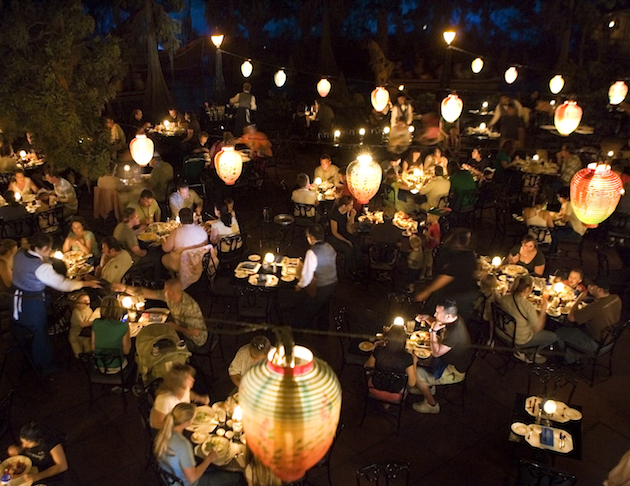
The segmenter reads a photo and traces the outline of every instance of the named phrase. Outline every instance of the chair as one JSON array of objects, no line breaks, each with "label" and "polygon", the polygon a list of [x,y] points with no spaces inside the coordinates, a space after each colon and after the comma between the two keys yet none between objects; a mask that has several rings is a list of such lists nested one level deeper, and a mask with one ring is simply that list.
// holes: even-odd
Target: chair
[{"label": "chair", "polygon": [[99,385],[111,388],[118,387],[123,388],[121,393],[125,412],[127,408],[127,394],[124,387],[128,388],[135,377],[135,362],[132,360],[128,362],[127,366],[121,369],[119,364],[124,362],[125,358],[119,350],[113,349],[111,350],[102,350],[97,353],[89,354],[82,353],[80,356],[81,362],[88,378],[90,389],[90,407],[95,401],[93,391],[93,385]]},{"label": "chair", "polygon": [[163,380],[162,378],[157,378],[145,386],[138,386],[138,391],[134,386],[134,393],[138,398],[138,409],[142,426],[145,432],[145,438],[147,446],[147,463],[144,469],[147,469],[151,464],[153,453],[153,435],[150,424],[149,418],[155,396],[156,390]]},{"label": "chair", "polygon": [[[380,370],[375,368],[364,368],[364,374],[366,390],[364,409],[360,425],[362,426],[366,415],[369,401],[372,400],[378,403],[399,406],[397,421],[398,419],[397,435],[400,431],[402,413],[409,390],[407,384],[408,378],[406,372],[397,372]],[[378,390],[399,390],[400,393],[394,392],[397,396],[390,399],[379,397],[373,394],[373,390],[377,390],[372,383],[378,382],[380,387]]]},{"label": "chair", "polygon": [[154,458],[153,454],[151,454],[151,467],[154,472],[157,476],[161,486],[185,486],[184,481],[176,476],[170,472],[162,468]]},{"label": "chair", "polygon": [[183,173],[184,178],[188,183],[190,188],[194,189],[197,188],[201,188],[204,200],[206,199],[206,188],[202,178],[202,176],[206,161],[204,157],[189,157],[184,160]]},{"label": "chair", "polygon": [[499,245],[502,247],[505,240],[507,239],[510,247],[527,232],[526,227],[523,223],[518,222],[514,220],[510,211],[509,204],[505,201],[500,201],[498,200],[496,204],[495,219],[495,234],[492,243],[496,238],[497,234],[501,236]]},{"label": "chair", "polygon": [[366,280],[366,287],[369,286],[370,280],[370,275],[374,272],[378,272],[378,274],[385,274],[390,276],[392,288],[395,288],[395,282],[396,264],[400,254],[400,250],[398,246],[394,245],[382,244],[378,243],[370,246],[368,250],[369,259],[368,272],[368,277]]},{"label": "chair", "polygon": [[95,186],[94,190],[93,205],[94,206],[93,213],[94,219],[101,218],[106,219],[112,211],[117,221],[120,221],[120,205],[118,196],[118,192],[114,189],[105,189]]},{"label": "chair", "polygon": [[381,484],[380,480],[381,476],[385,478],[385,486],[402,485],[409,485],[410,463],[399,461],[385,464],[373,464],[359,469],[356,474],[357,486],[362,486],[368,484],[373,484],[377,486]]},{"label": "chair", "polygon": [[31,235],[38,231],[36,219],[36,215],[29,215],[26,217],[13,220],[4,221],[4,219],[0,218],[0,237],[4,239],[9,238],[17,240]]},{"label": "chair", "polygon": [[336,330],[339,334],[339,342],[341,347],[342,357],[342,363],[338,375],[341,376],[346,364],[359,366],[363,366],[365,364],[367,357],[363,354],[352,353],[350,345],[351,345],[352,339],[341,334],[347,334],[349,331],[347,312],[346,307],[342,307],[335,317],[334,316]]},{"label": "chair", "polygon": [[[515,345],[516,322],[513,317],[502,309],[495,303],[491,303],[493,324],[494,324],[494,334],[495,339],[498,339],[507,344],[510,349],[514,349]],[[507,371],[509,366],[512,361],[511,356],[504,356],[505,360],[505,365],[502,372],[499,373],[503,375]],[[499,329],[503,334],[507,336],[507,339],[496,333]],[[511,331],[509,328],[511,323]]]},{"label": "chair", "polygon": [[63,205],[58,205],[43,212],[36,213],[39,225],[39,228],[41,232],[48,234],[52,236],[57,235],[63,235],[64,230],[63,229],[64,218],[63,213]]},{"label": "chair", "polygon": [[[0,383],[7,368],[6,368],[8,361],[10,355],[22,354],[22,359],[18,381],[22,378],[27,363],[36,374],[41,383],[45,387],[46,385],[32,358],[31,352],[31,348],[34,336],[29,330],[21,326],[11,324],[8,328],[3,330],[0,334],[1,340],[7,342],[8,346],[5,351],[0,370]],[[10,380],[11,374],[7,374]]]},{"label": "chair", "polygon": [[520,459],[518,469],[518,474],[515,486],[574,486],[577,482],[577,478],[574,476],[551,467],[527,460]]},{"label": "chair", "polygon": [[315,205],[306,204],[294,202],[293,205],[293,214],[295,218],[295,226],[303,228],[306,228],[318,222],[319,218],[318,217],[317,209]]},{"label": "chair", "polygon": [[[622,333],[628,325],[630,321],[622,321],[611,327],[604,333],[598,344],[597,350],[591,353],[586,353],[582,350],[576,348],[567,342],[566,345],[571,348],[580,353],[582,357],[587,360],[586,366],[581,369],[582,374],[588,380],[591,387],[594,386],[596,370],[598,367],[607,369],[610,377],[612,374],[612,358],[614,349],[618,340]],[[609,356],[608,365],[602,364],[598,364],[598,360],[607,355]],[[587,376],[585,369],[592,365],[591,373]]]},{"label": "chair", "polygon": [[273,169],[275,172],[275,177],[277,182],[279,183],[280,181],[278,176],[277,163],[278,165],[277,157],[268,157],[265,169],[264,177],[265,181],[267,179],[266,174],[269,169]]},{"label": "chair", "polygon": [[217,246],[218,252],[219,266],[221,270],[231,269],[232,265],[242,260],[245,253],[246,247],[247,236],[244,232],[236,235],[225,236],[220,239]]},{"label": "chair", "polygon": [[553,237],[554,239],[555,228],[551,228],[535,226],[527,225],[527,233],[533,236],[538,244],[538,248],[547,256],[550,256],[552,245]]},{"label": "chair", "polygon": [[12,172],[1,172],[0,175],[0,187],[2,191],[3,192],[8,189],[9,184],[10,184],[14,177],[14,173]]},{"label": "chair", "polygon": [[496,218],[498,200],[504,198],[506,186],[495,183],[489,183],[479,187],[477,201],[475,205],[475,213],[479,214],[478,222],[481,225],[485,211],[489,210],[493,210]]},{"label": "chair", "polygon": [[[527,395],[535,394],[541,397],[562,400],[567,404],[571,402],[577,383],[577,379],[573,376],[549,366],[535,366],[530,369],[528,381]],[[564,395],[565,390],[569,394],[561,397],[560,394]]]},{"label": "chair", "polygon": [[464,378],[462,381],[445,385],[442,385],[437,388],[437,390],[444,391],[443,396],[446,400],[447,395],[449,391],[456,387],[461,387],[461,399],[462,411],[465,412],[465,398],[467,394],[467,380],[470,371],[480,352],[477,348],[473,353],[467,367],[466,368]]},{"label": "chair", "polygon": [[13,432],[11,420],[11,410],[14,392],[12,388],[7,395],[0,401],[0,438],[1,440],[8,432],[15,443],[17,442],[15,436]]},{"label": "chair", "polygon": [[450,218],[455,220],[455,225],[460,226],[463,224],[469,223],[474,227],[474,216],[476,209],[476,205],[478,197],[478,193],[477,189],[472,189],[459,192],[450,192],[448,205],[452,211]]},{"label": "chair", "polygon": [[267,323],[271,322],[272,297],[270,288],[263,286],[255,286],[248,283],[239,283],[234,286],[236,301],[237,320],[245,319],[246,320],[259,320]]}]

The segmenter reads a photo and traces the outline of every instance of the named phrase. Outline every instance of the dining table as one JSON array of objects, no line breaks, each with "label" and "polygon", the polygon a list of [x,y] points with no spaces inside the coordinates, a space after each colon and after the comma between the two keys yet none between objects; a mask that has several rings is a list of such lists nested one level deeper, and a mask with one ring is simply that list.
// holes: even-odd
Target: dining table
[{"label": "dining table", "polygon": [[[33,466],[30,458],[22,455],[15,456],[11,456],[0,463],[0,476],[4,475],[4,472],[6,468],[17,462],[21,462],[28,467],[21,474],[13,475],[10,481],[10,486],[31,486],[34,482],[25,478],[26,474],[36,474],[40,471],[37,466]],[[41,482],[37,484],[42,484]]]},{"label": "dining table", "polygon": [[256,254],[249,255],[246,260],[239,263],[236,266],[233,273],[233,284],[240,285],[244,283],[250,286],[254,287],[270,289],[283,289],[289,288],[293,289],[299,280],[303,265],[302,259],[268,253],[264,258],[260,255]]}]

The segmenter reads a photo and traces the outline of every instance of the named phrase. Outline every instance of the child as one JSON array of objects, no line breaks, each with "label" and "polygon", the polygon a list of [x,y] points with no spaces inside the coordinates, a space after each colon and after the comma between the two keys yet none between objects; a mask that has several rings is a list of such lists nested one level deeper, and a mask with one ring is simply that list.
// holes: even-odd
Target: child
[{"label": "child", "polygon": [[88,337],[81,337],[80,334],[82,328],[91,326],[91,322],[93,319],[93,312],[90,306],[90,297],[82,291],[77,297],[70,321],[69,341],[76,358],[82,353],[91,353],[91,339]]},{"label": "child", "polygon": [[424,278],[425,277],[426,269],[424,265],[424,252],[422,238],[416,235],[414,235],[409,238],[409,243],[411,250],[407,258],[407,262],[409,270],[410,282],[414,282]]},{"label": "child", "polygon": [[439,245],[441,241],[441,231],[439,223],[439,219],[441,214],[441,210],[437,208],[433,208],[427,212],[427,225],[424,231],[424,235],[426,238],[424,257],[425,258],[424,267],[427,268],[426,277],[428,278],[432,277],[433,259],[433,249]]}]

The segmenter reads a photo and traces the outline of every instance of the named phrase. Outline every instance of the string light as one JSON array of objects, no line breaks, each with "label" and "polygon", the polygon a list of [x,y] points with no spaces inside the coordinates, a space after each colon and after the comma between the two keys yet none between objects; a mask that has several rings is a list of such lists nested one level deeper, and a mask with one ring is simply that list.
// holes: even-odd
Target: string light
[{"label": "string light", "polygon": [[550,90],[552,94],[557,94],[563,89],[565,82],[562,76],[558,74],[559,75],[556,75],[550,80],[549,85]]},{"label": "string light", "polygon": [[322,78],[317,84],[317,90],[319,94],[322,98],[324,98],[330,93],[332,86],[330,82],[327,78]]},{"label": "string light", "polygon": [[515,82],[518,76],[518,71],[515,66],[514,68],[513,66],[506,70],[504,77],[507,84],[511,84]]},{"label": "string light", "polygon": [[628,93],[628,87],[626,83],[622,81],[618,81],[610,86],[608,93],[609,100],[610,104],[614,105],[618,105],[623,102],[626,97]]},{"label": "string light", "polygon": [[287,77],[287,76],[284,70],[280,68],[274,75],[274,82],[278,88],[282,87],[286,83]]},{"label": "string light", "polygon": [[471,64],[471,68],[472,72],[476,74],[480,73],[484,66],[484,62],[482,58],[478,57],[472,61]]},{"label": "string light", "polygon": [[253,66],[250,60],[246,60],[241,66],[241,70],[242,74],[245,78],[249,78],[251,75],[253,71]]}]

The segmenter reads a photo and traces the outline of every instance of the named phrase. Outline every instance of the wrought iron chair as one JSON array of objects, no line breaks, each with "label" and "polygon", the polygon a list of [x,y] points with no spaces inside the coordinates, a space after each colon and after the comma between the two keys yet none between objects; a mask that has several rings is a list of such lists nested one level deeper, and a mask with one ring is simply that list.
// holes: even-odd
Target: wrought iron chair
[{"label": "wrought iron chair", "polygon": [[533,366],[529,372],[527,395],[535,394],[544,398],[560,399],[567,403],[571,402],[574,393],[577,385],[577,379],[571,375],[549,366]]},{"label": "wrought iron chair", "polygon": [[11,410],[14,392],[14,389],[11,389],[7,395],[0,401],[0,440],[8,433],[11,437],[14,442],[16,442],[15,436],[13,432],[11,418]]},{"label": "wrought iron chair", "polygon": [[410,464],[406,462],[399,461],[385,464],[373,464],[359,469],[356,474],[357,486],[363,486],[371,484],[378,485],[383,483],[379,481],[384,477],[385,481],[385,486],[390,486],[394,484],[404,484],[405,486],[409,484]]},{"label": "wrought iron chair", "polygon": [[577,482],[577,478],[571,474],[565,473],[557,469],[528,460],[522,459],[519,461],[518,474],[515,486],[574,486]]},{"label": "wrought iron chair", "polygon": [[[406,372],[397,372],[380,370],[375,368],[365,368],[364,372],[366,391],[364,409],[360,425],[362,426],[364,422],[370,400],[375,401],[382,404],[398,406],[399,408],[397,419],[398,424],[397,429],[397,435],[400,431],[402,414],[409,391],[407,383],[408,379]],[[397,395],[389,399],[377,396],[372,392],[376,390],[385,391],[390,391]],[[375,388],[375,383],[378,384],[379,388]]]},{"label": "wrought iron chair", "polygon": [[351,338],[341,335],[349,332],[349,326],[346,307],[342,307],[334,317],[336,330],[339,334],[339,339],[342,355],[342,360],[340,370],[338,375],[341,376],[346,365],[363,366],[368,358],[363,354],[359,355],[359,354],[352,352],[351,344],[352,342]]},{"label": "wrought iron chair", "polygon": [[90,387],[90,407],[96,401],[93,390],[94,384],[111,388],[119,387],[123,390],[121,394],[125,412],[127,408],[127,393],[124,388],[129,388],[135,377],[136,366],[134,361],[130,360],[127,365],[123,369],[121,366],[125,359],[121,351],[116,349],[110,350],[102,350],[97,353],[89,354],[82,353],[80,356],[81,362],[88,379]]},{"label": "wrought iron chair", "polygon": [[206,188],[202,178],[203,171],[206,161],[204,157],[189,157],[184,160],[183,174],[191,189],[195,189],[200,188],[203,194],[204,201],[206,198]]},{"label": "wrought iron chair", "polygon": [[395,288],[395,282],[396,266],[400,253],[400,249],[395,245],[382,244],[378,243],[370,246],[368,250],[369,259],[368,272],[368,277],[366,280],[366,287],[368,287],[371,280],[370,276],[375,272],[378,274],[385,274],[390,276],[392,288]]},{"label": "wrought iron chair", "polygon": [[39,230],[37,226],[37,220],[35,215],[30,215],[19,219],[6,221],[2,218],[0,218],[0,238],[9,238],[19,240],[22,238],[30,236]]},{"label": "wrought iron chair", "polygon": [[549,256],[551,251],[553,238],[555,233],[555,228],[550,228],[534,226],[529,226],[528,224],[527,229],[528,233],[535,238],[538,244],[538,247],[543,254]]},{"label": "wrought iron chair", "polygon": [[225,236],[220,239],[217,246],[218,252],[218,257],[220,264],[220,269],[224,270],[231,269],[233,264],[241,260],[247,248],[246,241],[247,243],[247,237],[246,233],[241,233],[235,235]]}]

